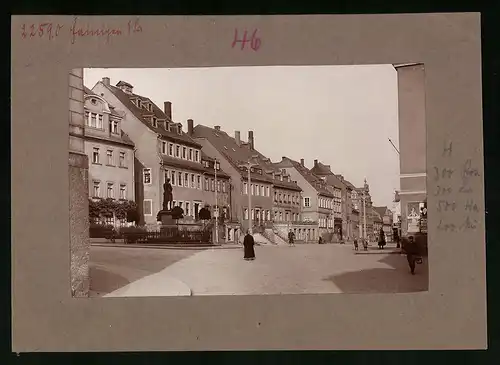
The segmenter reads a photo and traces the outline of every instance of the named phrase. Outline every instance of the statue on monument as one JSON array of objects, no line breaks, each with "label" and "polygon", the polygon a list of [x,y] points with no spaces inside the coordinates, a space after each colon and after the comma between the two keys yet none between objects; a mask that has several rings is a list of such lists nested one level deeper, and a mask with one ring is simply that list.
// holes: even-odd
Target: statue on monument
[{"label": "statue on monument", "polygon": [[173,197],[173,189],[171,184],[170,183],[170,179],[167,179],[163,186],[163,207],[162,207],[164,211],[167,211],[172,209]]}]

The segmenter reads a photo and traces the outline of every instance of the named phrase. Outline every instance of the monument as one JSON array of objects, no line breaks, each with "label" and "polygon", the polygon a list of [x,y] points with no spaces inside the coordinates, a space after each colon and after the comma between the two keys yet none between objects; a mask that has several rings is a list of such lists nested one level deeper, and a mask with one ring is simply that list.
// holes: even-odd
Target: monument
[{"label": "monument", "polygon": [[163,185],[163,199],[162,210],[159,211],[157,215],[157,221],[161,222],[163,226],[176,226],[173,217],[172,219],[173,197],[173,189],[170,183],[170,179],[167,179]]}]

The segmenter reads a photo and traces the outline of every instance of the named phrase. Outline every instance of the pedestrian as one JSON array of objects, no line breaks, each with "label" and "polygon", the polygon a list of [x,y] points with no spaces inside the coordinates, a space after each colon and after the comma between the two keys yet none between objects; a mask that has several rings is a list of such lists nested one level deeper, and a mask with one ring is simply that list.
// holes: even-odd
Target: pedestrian
[{"label": "pedestrian", "polygon": [[255,252],[254,248],[255,242],[253,236],[251,235],[249,230],[247,230],[247,232],[244,238],[243,244],[244,248],[244,259],[248,261],[250,260],[254,260],[255,258]]},{"label": "pedestrian", "polygon": [[420,256],[419,248],[417,244],[414,240],[414,236],[409,236],[407,242],[403,241],[403,251],[406,253],[407,259],[411,274],[414,275],[415,273],[415,267],[417,262],[421,264],[422,260]]},{"label": "pedestrian", "polygon": [[386,244],[385,236],[385,232],[384,232],[383,228],[380,228],[378,243],[379,249],[383,249]]},{"label": "pedestrian", "polygon": [[318,244],[322,244],[323,242],[321,235],[318,240]]},{"label": "pedestrian", "polygon": [[368,242],[366,238],[364,238],[362,239],[364,251],[367,251],[368,249]]},{"label": "pedestrian", "polygon": [[295,235],[293,231],[291,229],[288,234],[289,246],[295,246],[294,241]]},{"label": "pedestrian", "polygon": [[355,251],[358,251],[358,242],[356,238],[355,238],[353,242],[354,242],[354,247]]}]

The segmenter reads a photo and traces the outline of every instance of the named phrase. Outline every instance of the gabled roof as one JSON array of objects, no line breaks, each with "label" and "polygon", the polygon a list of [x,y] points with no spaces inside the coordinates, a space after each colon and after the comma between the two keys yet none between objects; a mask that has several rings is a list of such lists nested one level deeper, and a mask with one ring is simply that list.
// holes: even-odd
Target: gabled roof
[{"label": "gabled roof", "polygon": [[345,182],[345,180],[341,179],[339,175],[334,174],[331,170],[330,165],[326,165],[318,161],[315,166],[311,170],[311,172],[319,176],[325,177],[328,184],[339,189],[344,189],[346,186],[350,188]]},{"label": "gabled roof", "polygon": [[343,182],[343,183],[347,185],[350,189],[354,190],[357,188],[349,181],[344,179]]},{"label": "gabled roof", "polygon": [[[84,93],[86,95],[97,96],[97,97],[101,98],[103,97],[98,95],[90,89],[85,86],[83,87]],[[116,111],[114,106],[112,106],[108,101],[108,104],[110,111],[113,116],[116,116],[121,118],[121,115]]]},{"label": "gabled roof", "polygon": [[[162,155],[161,157],[164,164],[174,167],[184,168],[188,168],[192,170],[200,172],[205,174],[214,175],[214,172],[212,168],[207,168],[202,164],[197,162],[182,160],[165,155]],[[218,170],[217,173],[218,177],[230,178],[228,174],[221,170]]]},{"label": "gabled roof", "polygon": [[287,157],[283,157],[281,162],[274,164],[278,167],[290,165],[295,168],[314,189],[320,194],[327,197],[334,197],[334,195],[324,187],[324,183],[322,179],[318,176],[313,173],[299,162],[298,162]]},{"label": "gabled roof", "polygon": [[[185,133],[179,134],[175,132],[168,131],[161,127],[154,127],[144,116],[150,115],[154,116],[158,119],[162,120],[166,120],[171,123],[175,123],[153,102],[148,98],[134,93],[130,94],[123,92],[118,86],[125,85],[132,86],[124,81],[120,81],[117,86],[107,85],[101,82],[101,84],[113,93],[127,109],[131,111],[133,115],[151,130],[160,135],[166,139],[179,142],[201,149],[201,145],[197,143]],[[138,98],[142,101],[151,103],[152,107],[152,112],[135,105],[130,99]]]},{"label": "gabled roof", "polygon": [[257,165],[262,170],[262,174],[251,172],[250,176],[252,180],[270,183],[276,186],[297,191],[302,190],[296,183],[276,180],[271,174],[279,171],[270,160],[255,149],[251,149],[248,144],[242,141],[239,145],[235,139],[227,134],[226,132],[198,124],[193,129],[193,138],[205,138],[223,155],[234,168],[241,172],[242,177],[246,179],[247,173],[238,167],[245,164],[249,161]]}]

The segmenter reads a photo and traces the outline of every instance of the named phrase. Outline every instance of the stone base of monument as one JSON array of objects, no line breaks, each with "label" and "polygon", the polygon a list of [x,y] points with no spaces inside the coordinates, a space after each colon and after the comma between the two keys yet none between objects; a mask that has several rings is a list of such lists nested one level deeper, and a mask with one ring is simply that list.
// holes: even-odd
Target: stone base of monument
[{"label": "stone base of monument", "polygon": [[162,226],[169,227],[176,227],[176,222],[172,217],[172,212],[167,210],[162,210],[158,212],[157,217],[157,221],[161,222]]}]

